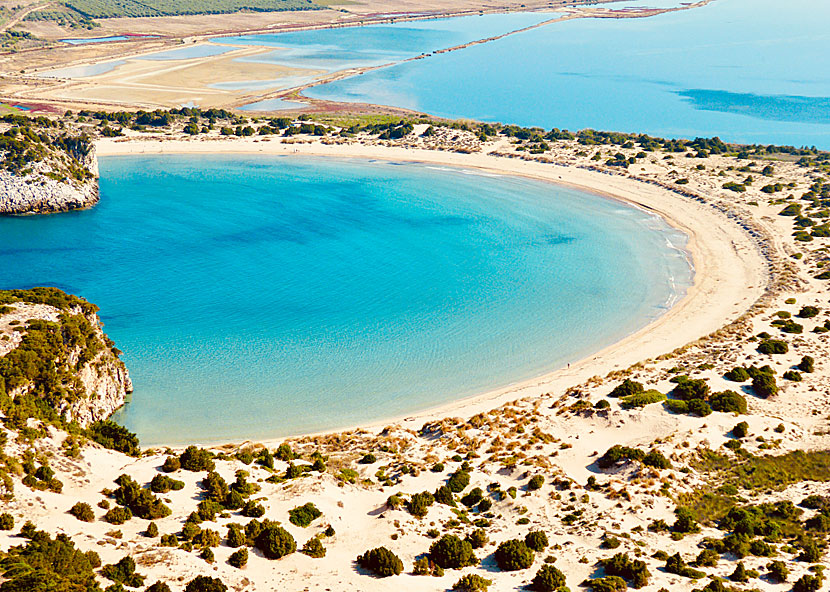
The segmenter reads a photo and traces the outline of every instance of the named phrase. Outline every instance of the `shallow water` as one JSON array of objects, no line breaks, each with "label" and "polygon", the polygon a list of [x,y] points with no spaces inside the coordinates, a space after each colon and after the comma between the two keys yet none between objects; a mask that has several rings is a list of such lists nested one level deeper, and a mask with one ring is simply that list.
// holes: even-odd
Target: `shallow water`
[{"label": "shallow water", "polygon": [[686,238],[644,211],[578,191],[524,179],[421,165],[302,157],[166,156],[101,158],[101,203],[93,210],[50,216],[0,219],[0,286],[55,285],[98,304],[108,333],[122,350],[136,387],[132,402],[117,416],[147,444],[271,437],[341,427],[409,413],[553,370],[617,340],[664,312],[692,280],[683,246]]},{"label": "shallow water", "polygon": [[[830,3],[807,0],[790,0],[784,9],[776,0],[717,0],[705,7],[642,19],[580,19],[557,23],[459,51],[432,56],[309,89],[304,93],[313,98],[394,105],[441,116],[570,129],[588,128],[646,133],[670,137],[719,136],[727,141],[809,145],[830,149],[830,74],[824,66],[824,56],[830,53]],[[327,31],[318,31],[313,43],[325,43]],[[650,5],[645,2],[624,2],[619,5]]]}]

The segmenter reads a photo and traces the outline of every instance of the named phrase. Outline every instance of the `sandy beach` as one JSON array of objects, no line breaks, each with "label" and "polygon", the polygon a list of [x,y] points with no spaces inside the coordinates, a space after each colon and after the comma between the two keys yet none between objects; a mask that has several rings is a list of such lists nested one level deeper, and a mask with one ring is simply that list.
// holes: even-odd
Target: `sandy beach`
[{"label": "sandy beach", "polygon": [[131,139],[127,140],[100,139],[96,145],[98,156],[153,154],[203,154],[207,153],[297,155],[387,160],[466,168],[492,174],[515,175],[565,185],[621,201],[656,214],[689,237],[687,248],[694,267],[694,283],[683,298],[666,313],[644,328],[582,360],[574,360],[569,366],[520,383],[512,384],[410,415],[339,428],[378,428],[393,422],[414,430],[426,422],[453,415],[468,417],[496,407],[510,400],[561,391],[570,386],[672,351],[716,331],[743,315],[765,291],[769,267],[754,242],[739,225],[713,209],[671,191],[635,180],[571,166],[554,165],[500,157],[484,153],[467,154],[455,152],[360,144],[288,143],[249,138],[204,141]]}]

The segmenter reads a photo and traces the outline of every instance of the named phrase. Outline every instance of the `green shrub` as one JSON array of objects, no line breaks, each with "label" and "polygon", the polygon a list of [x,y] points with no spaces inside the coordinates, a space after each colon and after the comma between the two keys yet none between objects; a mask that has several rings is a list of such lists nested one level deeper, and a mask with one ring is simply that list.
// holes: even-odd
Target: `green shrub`
[{"label": "green shrub", "polygon": [[675,509],[676,520],[670,529],[674,532],[682,534],[698,532],[700,529],[691,510],[688,508],[682,506]]},{"label": "green shrub", "polygon": [[90,505],[84,502],[76,502],[68,512],[79,520],[86,522],[93,522],[95,518],[94,513]]},{"label": "green shrub", "polygon": [[109,510],[103,517],[104,521],[114,525],[121,525],[132,519],[132,513],[129,508],[119,506]]},{"label": "green shrub", "polygon": [[604,569],[606,574],[610,576],[617,576],[629,581],[634,588],[640,588],[648,584],[648,581],[651,576],[645,563],[639,560],[631,560],[627,553],[619,553],[611,557],[600,562]]},{"label": "green shrub", "polygon": [[497,564],[502,571],[514,571],[528,568],[533,564],[534,558],[534,552],[521,539],[514,539],[503,542],[499,545],[494,555]]},{"label": "green shrub", "polygon": [[629,409],[640,408],[650,404],[662,402],[666,400],[666,395],[654,389],[650,389],[641,393],[624,397],[621,401],[621,407],[624,409]]},{"label": "green shrub", "polygon": [[222,505],[227,499],[229,492],[229,488],[225,480],[217,473],[211,470],[200,483],[201,488],[205,491],[205,499]]},{"label": "green shrub", "polygon": [[810,356],[803,356],[800,362],[797,367],[800,370],[805,373],[812,373],[814,370],[814,359]]},{"label": "green shrub", "polygon": [[770,339],[763,339],[756,350],[760,353],[770,355],[787,353],[789,349],[787,342],[782,340]]},{"label": "green shrub", "polygon": [[442,485],[435,491],[434,496],[434,501],[442,504],[454,507],[457,505],[454,498],[453,493],[448,486]]},{"label": "green shrub", "polygon": [[309,502],[304,505],[296,507],[289,511],[289,520],[291,524],[302,527],[308,527],[311,523],[322,515],[322,513],[313,503]]},{"label": "green shrub", "polygon": [[778,560],[776,560],[767,565],[770,579],[774,582],[783,583],[787,581],[789,574],[789,570],[785,562]]},{"label": "green shrub", "polygon": [[150,490],[154,493],[166,493],[172,490],[178,491],[184,487],[184,482],[172,478],[162,474],[156,474],[150,482]]},{"label": "green shrub", "polygon": [[732,369],[724,374],[724,379],[735,382],[745,382],[749,380],[750,376],[746,369],[740,366]]},{"label": "green shrub", "polygon": [[802,551],[797,560],[812,563],[818,563],[821,559],[822,553],[815,540],[811,538],[807,538],[801,542],[801,547]]},{"label": "green shrub", "polygon": [[470,533],[464,540],[469,543],[473,549],[478,549],[484,547],[488,542],[488,537],[485,531],[481,528],[477,528]]},{"label": "green shrub", "polygon": [[532,491],[540,489],[544,484],[544,477],[541,475],[534,475],[529,481],[527,486],[528,490]]},{"label": "green shrub", "polygon": [[645,392],[642,384],[638,382],[628,379],[626,379],[618,385],[609,393],[608,397],[617,398],[627,397],[638,394]]},{"label": "green shrub", "polygon": [[161,581],[158,581],[146,588],[145,592],[171,592],[171,590],[167,584]]},{"label": "green shrub", "polygon": [[617,576],[605,576],[599,578],[586,580],[582,583],[594,592],[625,592],[627,589],[627,585],[624,579]]},{"label": "green shrub", "polygon": [[655,449],[651,451],[643,457],[642,462],[644,465],[659,469],[668,469],[672,466],[669,460],[659,451]]},{"label": "green shrub", "polygon": [[100,566],[100,560],[94,552],[85,553],[75,548],[74,544],[68,536],[61,534],[52,539],[48,533],[36,530],[32,524],[32,529],[26,529],[30,539],[24,545],[12,546],[4,555],[2,563],[4,581],[1,588],[5,591],[14,592],[91,591],[98,592],[100,588],[96,580],[95,567]]},{"label": "green shrub", "polygon": [[372,572],[379,577],[388,577],[394,575],[399,575],[403,570],[403,563],[394,553],[385,547],[378,547],[367,551],[362,555],[358,556],[356,560],[359,566]]},{"label": "green shrub", "polygon": [[545,532],[538,530],[536,531],[532,531],[527,533],[524,540],[527,547],[534,551],[539,552],[543,551],[548,546],[549,542]]},{"label": "green shrub", "polygon": [[426,516],[430,507],[434,502],[434,498],[432,494],[428,492],[420,492],[412,495],[407,503],[407,509],[412,515],[418,518],[422,518]]},{"label": "green shrub", "polygon": [[473,507],[483,500],[484,493],[481,488],[476,487],[471,490],[465,495],[460,500],[462,504],[469,508]]},{"label": "green shrub", "polygon": [[444,535],[438,540],[432,543],[429,550],[429,555],[432,562],[444,569],[459,569],[468,566],[477,564],[478,560],[473,552],[473,548],[470,542],[461,539],[454,535]]},{"label": "green shrub", "polygon": [[730,390],[715,393],[710,397],[709,404],[713,411],[742,414],[747,414],[748,408],[746,398],[737,392]]},{"label": "green shrub", "polygon": [[597,460],[597,464],[600,469],[607,469],[624,460],[629,460],[640,461],[644,458],[645,453],[638,449],[626,447],[619,445],[615,445],[608,450]]},{"label": "green shrub", "polygon": [[105,447],[114,450],[133,456],[140,455],[139,440],[136,435],[125,428],[110,420],[104,420],[92,423],[86,431],[87,436],[92,440]]},{"label": "green shrub", "polygon": [[733,427],[732,432],[733,436],[737,438],[744,438],[748,433],[749,427],[747,422],[740,422]]},{"label": "green shrub", "polygon": [[485,592],[493,582],[476,574],[468,574],[463,576],[453,585],[452,590],[456,590],[462,592]]},{"label": "green shrub", "polygon": [[753,390],[759,397],[768,398],[777,394],[778,388],[774,376],[766,373],[759,373],[752,379],[752,386]]},{"label": "green shrub", "polygon": [[185,589],[185,592],[227,592],[227,586],[218,578],[213,578],[206,576],[197,576],[188,583]]},{"label": "green shrub", "polygon": [[792,589],[792,592],[818,592],[821,588],[823,584],[823,577],[816,575],[816,576],[805,574],[796,581]]},{"label": "green shrub", "polygon": [[366,453],[358,462],[360,464],[373,464],[377,462],[377,459],[375,455],[370,453]]},{"label": "green shrub", "polygon": [[260,504],[252,500],[248,500],[243,506],[241,513],[244,517],[255,518],[262,517],[265,513],[264,507]]},{"label": "green shrub", "polygon": [[802,377],[800,373],[792,370],[789,370],[784,372],[782,376],[785,380],[789,380],[795,382],[802,382]]},{"label": "green shrub", "polygon": [[803,318],[812,318],[817,316],[820,312],[818,308],[814,306],[803,306],[797,315],[798,317]]},{"label": "green shrub", "polygon": [[671,573],[692,579],[698,579],[706,575],[704,572],[695,569],[687,565],[680,554],[679,552],[674,555],[669,557],[666,561],[666,566],[665,568],[668,573]]},{"label": "green shrub", "polygon": [[4,514],[0,514],[0,530],[4,530],[6,531],[14,529],[14,522],[15,524],[14,518],[11,514],[7,513],[2,513]]},{"label": "green shrub", "polygon": [[701,379],[690,379],[687,377],[676,377],[677,383],[675,387],[672,391],[672,395],[678,399],[688,401],[699,399],[705,400],[708,396],[709,392],[709,387],[705,380]]},{"label": "green shrub", "polygon": [[228,559],[228,563],[232,566],[240,569],[244,567],[247,563],[248,559],[248,549],[243,547],[235,551],[230,555]]},{"label": "green shrub", "polygon": [[185,451],[179,457],[181,468],[192,472],[211,471],[215,470],[215,464],[213,460],[213,455],[208,451],[192,445],[187,447]]},{"label": "green shrub", "polygon": [[114,492],[116,502],[124,506],[128,507],[133,514],[141,518],[148,520],[163,518],[170,515],[171,511],[160,499],[155,496],[148,490],[140,487],[139,484],[127,475],[121,475],[116,479],[116,483],[120,486]]},{"label": "green shrub", "polygon": [[563,592],[562,589],[566,587],[566,578],[562,571],[550,564],[544,564],[537,572],[532,581],[530,588],[537,592]]},{"label": "green shrub", "polygon": [[155,522],[150,522],[145,532],[145,536],[150,538],[154,538],[158,536],[159,532],[158,527]]},{"label": "green shrub", "polygon": [[448,480],[447,486],[452,493],[460,493],[469,485],[470,479],[469,472],[460,469],[453,473]]},{"label": "green shrub", "polygon": [[104,576],[114,582],[120,583],[126,586],[135,588],[143,585],[144,581],[144,577],[135,572],[136,566],[135,561],[129,556],[125,556],[115,564],[105,565],[101,571]]},{"label": "green shrub", "polygon": [[181,464],[179,458],[174,456],[168,456],[162,466],[162,470],[167,473],[171,473],[176,471],[181,468]]},{"label": "green shrub", "polygon": [[318,537],[311,537],[304,545],[301,550],[302,553],[313,558],[323,558],[326,554],[326,550]]},{"label": "green shrub", "polygon": [[685,401],[671,399],[673,400],[667,400],[666,403],[667,408],[673,413],[678,414],[685,414],[689,411],[688,407],[688,403]]},{"label": "green shrub", "polygon": [[278,525],[268,523],[259,533],[256,538],[255,545],[263,554],[267,559],[279,559],[296,551],[296,542],[292,535]]}]

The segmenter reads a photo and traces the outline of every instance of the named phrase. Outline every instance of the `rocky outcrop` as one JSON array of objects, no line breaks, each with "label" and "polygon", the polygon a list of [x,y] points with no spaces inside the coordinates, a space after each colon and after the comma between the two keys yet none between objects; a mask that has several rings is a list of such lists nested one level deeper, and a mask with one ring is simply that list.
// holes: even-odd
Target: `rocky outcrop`
[{"label": "rocky outcrop", "polygon": [[8,171],[0,170],[0,214],[13,215],[54,213],[87,208],[95,205],[98,201],[97,167],[94,166],[95,160],[93,155],[91,169],[95,168],[96,177],[82,181],[61,180],[48,175],[51,171],[50,164],[43,162],[33,165],[31,172],[23,176],[19,176]]},{"label": "rocky outcrop", "polygon": [[[127,369],[119,357],[120,353],[103,332],[100,321],[92,306],[87,303],[61,308],[40,302],[21,301],[0,306],[0,358],[8,358],[7,366],[0,365],[0,392],[5,384],[11,399],[29,394],[46,398],[58,414],[85,427],[99,420],[105,419],[125,403],[126,395],[132,391],[132,385]],[[15,371],[15,351],[28,349],[40,356],[43,368],[33,371],[27,368],[25,373]],[[49,339],[42,337],[50,332],[61,337],[56,345],[46,346],[40,345]],[[26,342],[26,335],[41,330],[41,338],[33,344]],[[49,352],[48,357],[40,354],[45,351]],[[60,387],[55,391],[55,381]]]}]

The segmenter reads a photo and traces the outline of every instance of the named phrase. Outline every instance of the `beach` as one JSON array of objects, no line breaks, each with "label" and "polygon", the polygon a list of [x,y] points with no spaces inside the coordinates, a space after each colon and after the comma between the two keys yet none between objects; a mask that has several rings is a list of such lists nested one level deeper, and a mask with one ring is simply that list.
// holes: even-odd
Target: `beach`
[{"label": "beach", "polygon": [[515,399],[556,392],[596,376],[625,369],[639,362],[674,350],[708,335],[739,318],[765,293],[768,277],[768,263],[745,230],[721,213],[671,191],[635,180],[570,166],[557,166],[489,155],[377,145],[308,143],[286,143],[249,138],[195,141],[183,140],[102,139],[96,144],[98,156],[157,154],[257,154],[321,156],[415,162],[472,169],[492,174],[515,175],[569,186],[621,201],[657,214],[689,237],[688,249],[694,268],[694,283],[684,297],[654,322],[619,342],[554,372],[411,415],[350,427],[377,428],[390,423],[398,423],[407,428],[416,429],[426,422],[453,415],[468,417]]}]

